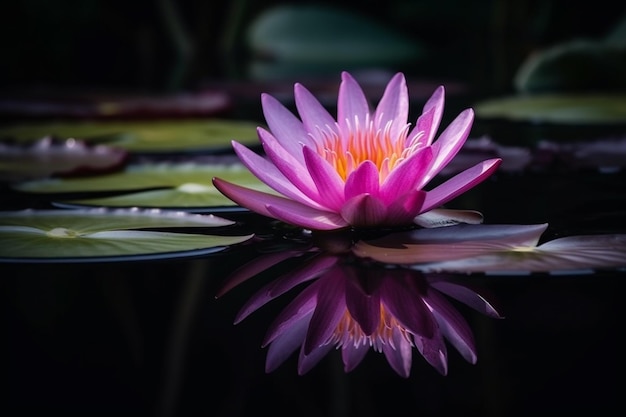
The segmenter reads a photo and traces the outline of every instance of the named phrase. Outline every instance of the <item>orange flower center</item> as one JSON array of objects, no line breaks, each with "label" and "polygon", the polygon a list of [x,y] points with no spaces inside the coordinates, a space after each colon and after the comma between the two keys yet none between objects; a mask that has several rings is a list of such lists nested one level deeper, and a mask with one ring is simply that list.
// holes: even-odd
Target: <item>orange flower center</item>
[{"label": "orange flower center", "polygon": [[352,317],[348,310],[345,311],[343,316],[336,328],[334,334],[329,343],[336,343],[338,347],[347,344],[353,344],[354,346],[365,345],[370,345],[375,351],[382,352],[382,345],[393,344],[392,334],[394,329],[399,330],[402,336],[413,346],[412,340],[408,332],[398,321],[398,320],[388,312],[381,303],[380,310],[380,320],[377,329],[370,335],[365,334],[358,323]]},{"label": "orange flower center", "polygon": [[420,133],[407,144],[408,123],[394,138],[391,132],[392,121],[388,122],[383,129],[375,128],[373,122],[366,119],[365,126],[360,126],[357,118],[355,118],[353,127],[347,119],[347,132],[339,135],[329,129],[321,132],[322,139],[318,143],[317,152],[321,155],[334,167],[344,182],[352,172],[365,161],[372,161],[379,171],[379,179],[381,183],[398,163],[405,159],[421,147],[419,139],[424,134]]}]

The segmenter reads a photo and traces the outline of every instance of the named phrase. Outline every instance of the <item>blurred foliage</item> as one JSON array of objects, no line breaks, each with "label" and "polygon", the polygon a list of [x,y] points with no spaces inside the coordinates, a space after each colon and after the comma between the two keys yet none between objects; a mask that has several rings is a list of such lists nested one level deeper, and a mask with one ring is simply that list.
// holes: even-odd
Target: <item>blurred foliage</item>
[{"label": "blurred foliage", "polygon": [[624,5],[619,2],[599,0],[591,7],[576,7],[564,0],[481,0],[469,3],[459,0],[424,1],[390,0],[382,4],[375,0],[303,1],[265,1],[235,0],[228,2],[209,2],[205,0],[54,0],[24,0],[3,4],[3,21],[0,27],[0,45],[3,55],[0,65],[0,89],[31,87],[38,85],[75,86],[97,86],[151,90],[170,90],[197,86],[204,79],[233,79],[246,77],[243,65],[249,57],[245,42],[245,32],[255,18],[263,11],[276,5],[287,4],[330,5],[374,19],[406,36],[423,42],[435,54],[426,63],[415,68],[415,76],[458,79],[491,89],[511,89],[513,76],[517,68],[532,51],[575,38],[603,36],[624,14]]}]

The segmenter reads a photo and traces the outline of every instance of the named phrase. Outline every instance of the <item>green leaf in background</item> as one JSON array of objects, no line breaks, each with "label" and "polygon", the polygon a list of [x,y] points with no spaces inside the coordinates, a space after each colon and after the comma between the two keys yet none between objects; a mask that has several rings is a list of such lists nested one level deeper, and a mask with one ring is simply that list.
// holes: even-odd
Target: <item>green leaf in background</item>
[{"label": "green leaf in background", "polygon": [[578,125],[591,124],[626,124],[626,95],[620,94],[596,94],[586,93],[584,94],[545,94],[523,95],[491,99],[479,102],[473,106],[477,117],[487,119],[499,118],[517,121],[542,122]]},{"label": "green leaf in background", "polygon": [[[66,203],[115,207],[133,207],[196,208],[226,206],[235,206],[236,204],[219,192],[212,184],[212,178],[217,177],[262,191],[272,192],[270,188],[255,177],[240,163],[229,164],[159,163],[153,164],[131,165],[123,172],[92,177],[36,180],[19,183],[14,186],[16,190],[33,193],[62,193],[124,191],[143,190],[135,193],[108,197],[98,197],[68,201]],[[157,190],[147,189],[164,188]]]},{"label": "green leaf in background", "polygon": [[47,177],[55,175],[74,175],[103,173],[122,168],[126,162],[128,152],[122,149],[103,145],[87,146],[83,141],[71,139],[55,141],[50,137],[44,137],[25,146],[0,143],[0,181],[14,182]]},{"label": "green leaf in background", "polygon": [[214,216],[171,211],[127,209],[101,209],[80,210],[28,210],[0,212],[0,262],[78,262],[157,259],[206,254],[222,250],[228,246],[244,242],[252,237],[251,235],[237,236],[224,236],[143,230],[135,229],[174,228],[211,228],[233,225],[232,221]]},{"label": "green leaf in background", "polygon": [[280,5],[269,8],[255,18],[246,30],[246,43],[255,58],[250,62],[249,75],[254,79],[273,80],[288,79],[304,75],[326,75],[337,74],[342,70],[366,69],[395,67],[409,64],[424,60],[427,55],[425,44],[421,40],[410,37],[395,27],[357,13],[332,6],[293,4],[295,5]]},{"label": "green leaf in background", "polygon": [[246,144],[257,144],[256,126],[253,122],[206,119],[164,120],[163,119],[147,121],[77,121],[19,124],[0,127],[0,139],[8,139],[24,142],[34,141],[47,136],[63,139],[72,138],[84,140],[89,143],[104,143],[138,153],[186,152],[229,149],[233,139]]}]

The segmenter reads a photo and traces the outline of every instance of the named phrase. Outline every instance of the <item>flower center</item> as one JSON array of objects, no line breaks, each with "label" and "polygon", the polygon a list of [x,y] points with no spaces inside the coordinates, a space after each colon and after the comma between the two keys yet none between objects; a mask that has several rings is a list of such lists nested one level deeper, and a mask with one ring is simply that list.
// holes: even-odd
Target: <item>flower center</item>
[{"label": "flower center", "polygon": [[341,177],[345,181],[351,173],[365,161],[372,161],[378,170],[380,183],[384,181],[390,171],[399,163],[420,147],[419,139],[423,134],[418,135],[408,142],[407,137],[409,123],[397,134],[392,136],[391,128],[394,121],[389,121],[384,128],[376,128],[371,120],[367,118],[362,126],[356,116],[352,124],[346,119],[346,129],[339,128],[339,135],[329,129],[322,131],[322,140],[318,142],[317,152],[324,157],[336,170]]},{"label": "flower center", "polygon": [[403,337],[413,346],[412,340],[405,328],[401,325],[395,317],[388,313],[381,303],[380,310],[380,320],[377,329],[370,335],[365,334],[358,323],[352,317],[348,310],[345,311],[343,316],[336,328],[334,334],[328,343],[336,343],[340,346],[347,344],[352,344],[355,346],[364,345],[368,345],[378,352],[382,352],[382,346],[388,344],[393,344],[392,334],[394,329],[399,330]]}]

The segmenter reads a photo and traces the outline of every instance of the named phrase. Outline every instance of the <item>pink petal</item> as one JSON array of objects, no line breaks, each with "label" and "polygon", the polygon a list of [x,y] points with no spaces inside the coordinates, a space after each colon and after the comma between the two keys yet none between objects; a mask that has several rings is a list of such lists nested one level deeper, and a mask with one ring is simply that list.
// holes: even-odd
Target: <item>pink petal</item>
[{"label": "pink petal", "polygon": [[347,127],[346,123],[347,119],[352,125],[356,118],[362,123],[365,121],[369,112],[369,104],[361,88],[354,78],[347,72],[342,72],[342,81],[339,89],[337,110],[338,114],[337,121],[342,131],[346,131]]},{"label": "pink petal", "polygon": [[338,262],[339,258],[335,256],[322,252],[311,259],[306,260],[302,267],[298,267],[297,271],[289,271],[278,279],[273,281],[273,284],[270,289],[270,293],[274,298],[285,293],[300,283],[314,279],[318,277],[330,269]]},{"label": "pink petal", "polygon": [[309,147],[304,147],[303,151],[305,161],[307,165],[308,173],[316,186],[319,194],[318,202],[328,209],[335,211],[339,211],[344,202],[344,191],[345,183],[334,168],[323,158]]},{"label": "pink petal", "polygon": [[248,300],[240,309],[235,318],[235,324],[237,324],[264,305],[295,287],[305,282],[316,278],[322,273],[336,262],[336,258],[328,256],[315,257],[312,262],[306,263],[304,268],[298,270],[297,273],[288,273],[266,284],[252,296]]},{"label": "pink petal", "polygon": [[421,212],[427,193],[422,190],[413,190],[397,198],[387,209],[387,225],[403,225],[410,224],[416,216],[416,214]]},{"label": "pink petal", "polygon": [[369,345],[365,344],[360,344],[357,346],[351,343],[342,345],[342,350],[341,352],[344,365],[344,372],[350,372],[356,368],[362,361],[366,355],[369,350]]},{"label": "pink petal", "polygon": [[348,200],[356,196],[367,193],[377,197],[379,196],[379,173],[377,168],[373,162],[368,160],[364,162],[348,176],[345,185],[345,200]]},{"label": "pink petal", "polygon": [[243,187],[218,178],[213,178],[212,183],[221,193],[239,205],[257,213],[264,215],[268,217],[274,217],[267,209],[265,205],[273,203],[275,204],[279,201],[292,201],[283,197]]},{"label": "pink petal", "polygon": [[477,358],[474,337],[469,325],[463,316],[443,296],[435,291],[429,290],[424,298],[426,302],[432,309],[440,330],[446,339],[454,346],[464,359],[473,364],[477,362]]},{"label": "pink petal", "polygon": [[[299,179],[295,184],[286,176],[280,170],[279,166],[271,162],[242,145],[233,141],[233,147],[241,162],[260,180],[273,189],[285,196],[311,206],[319,208],[322,207],[313,200],[317,195],[316,191],[311,192],[305,180],[310,178],[307,176],[294,176]],[[291,160],[292,164],[286,164],[293,169],[297,169],[298,164]],[[309,194],[307,195],[301,191],[305,191]],[[288,172],[293,177],[294,175]]]},{"label": "pink petal", "polygon": [[437,328],[432,338],[426,338],[418,335],[414,335],[413,339],[417,349],[427,362],[432,366],[442,375],[447,375],[448,368],[447,361],[447,349],[443,337]]},{"label": "pink petal", "polygon": [[275,370],[295,352],[302,343],[306,335],[308,325],[312,312],[303,316],[298,320],[294,321],[290,327],[277,337],[274,340],[269,346],[266,360],[265,371],[269,373]]},{"label": "pink petal", "polygon": [[407,378],[410,376],[410,371],[412,363],[412,348],[410,344],[400,332],[398,328],[394,327],[392,330],[392,340],[390,343],[382,344],[383,352],[393,370],[402,377]]},{"label": "pink petal", "polygon": [[459,195],[472,188],[487,178],[497,169],[501,162],[501,158],[495,158],[480,163],[460,173],[428,192],[423,209],[425,211],[441,206]]},{"label": "pink petal", "polygon": [[407,121],[409,108],[408,91],[404,75],[398,72],[389,82],[386,87],[382,97],[376,109],[374,116],[374,126],[378,129],[384,129],[388,121],[392,121],[390,135],[394,139],[399,136],[400,131],[405,128]]},{"label": "pink petal", "polygon": [[408,275],[404,280],[400,276],[392,280],[384,280],[381,284],[381,300],[387,310],[406,328],[412,333],[426,337],[430,337],[434,334],[435,324],[434,319],[430,311],[422,300],[422,296],[409,281],[412,275]]},{"label": "pink petal", "polygon": [[317,283],[323,287],[323,291],[319,291],[317,295],[317,304],[309,325],[303,348],[304,355],[309,355],[314,349],[328,343],[335,331],[346,310],[345,297],[345,280],[337,279],[331,274],[321,278]]},{"label": "pink petal", "polygon": [[380,300],[379,293],[375,291],[372,293],[367,293],[361,284],[360,278],[355,275],[356,271],[354,268],[344,268],[346,285],[345,289],[346,293],[346,306],[352,317],[359,325],[361,329],[366,335],[370,335],[378,328],[380,321]]},{"label": "pink petal", "polygon": [[261,272],[290,258],[297,256],[297,251],[284,251],[269,254],[255,258],[254,260],[245,264],[234,271],[220,287],[216,293],[215,298],[219,298],[238,285],[257,275]]},{"label": "pink petal", "polygon": [[480,294],[473,290],[463,285],[461,285],[442,279],[437,279],[430,282],[430,286],[443,293],[455,299],[481,313],[493,318],[504,318],[493,305]]},{"label": "pink petal", "polygon": [[340,216],[336,213],[319,210],[302,204],[293,200],[267,193],[239,186],[217,178],[213,178],[213,183],[216,188],[226,196],[241,206],[260,214],[292,224],[302,227],[320,230],[332,230],[342,228],[348,226],[347,222]]},{"label": "pink petal", "polygon": [[429,169],[433,155],[431,148],[427,147],[417,152],[401,163],[393,169],[383,183],[381,189],[382,200],[388,203],[394,200],[396,196],[401,195],[413,190],[421,189],[420,183],[425,174]]},{"label": "pink petal", "polygon": [[454,157],[462,147],[470,133],[474,117],[473,109],[467,109],[456,117],[454,121],[450,124],[432,145],[432,149],[434,154],[434,160],[431,166],[429,174],[424,176],[419,188],[421,188],[425,185],[445,167]]},{"label": "pink petal", "polygon": [[311,145],[312,141],[302,123],[295,115],[273,97],[265,93],[261,95],[262,106],[265,119],[270,130],[275,137],[288,152],[297,157],[300,153],[300,149],[303,144]]},{"label": "pink petal", "polygon": [[309,355],[305,355],[303,346],[300,350],[298,362],[298,374],[303,375],[310,371],[317,363],[327,355],[330,351],[334,349],[334,345],[330,343],[319,347],[312,350]]},{"label": "pink petal", "polygon": [[276,201],[267,205],[266,209],[271,217],[278,219],[287,223],[308,229],[315,230],[333,230],[348,227],[349,225],[343,217],[336,213],[327,211],[318,210],[307,206],[303,206],[295,202],[288,200],[283,201]]},{"label": "pink petal", "polygon": [[437,132],[442,116],[444,107],[445,95],[445,90],[443,86],[439,86],[434,92],[424,106],[422,113],[418,119],[414,128],[407,137],[412,138],[420,132],[424,132],[424,145],[427,146],[431,145]]},{"label": "pink petal", "polygon": [[302,320],[312,315],[317,304],[317,298],[318,286],[312,284],[306,288],[295,297],[278,315],[271,324],[268,329],[261,347],[266,347],[278,337],[286,332],[290,331],[291,327],[298,324]]},{"label": "pink petal", "polygon": [[298,83],[294,87],[295,100],[298,111],[306,130],[315,137],[318,132],[318,129],[324,130],[331,129],[336,132],[336,124],[334,119],[326,109],[321,104],[305,87]]},{"label": "pink petal", "polygon": [[[281,189],[273,188],[277,191],[301,202],[317,208],[322,208],[322,206],[316,202],[320,200],[317,187],[311,178],[302,158],[298,158],[286,151],[270,133],[260,128],[258,130],[265,153],[275,168],[265,165],[246,165],[259,179],[269,185],[274,184]],[[279,172],[278,176],[286,178],[287,182],[272,178],[275,174],[277,170]],[[302,156],[302,147],[298,151]],[[293,187],[297,192],[292,189]]]},{"label": "pink petal", "polygon": [[361,226],[370,226],[380,224],[387,218],[387,209],[382,201],[368,194],[363,194],[347,200],[341,209],[341,217],[352,226],[360,227]]}]

